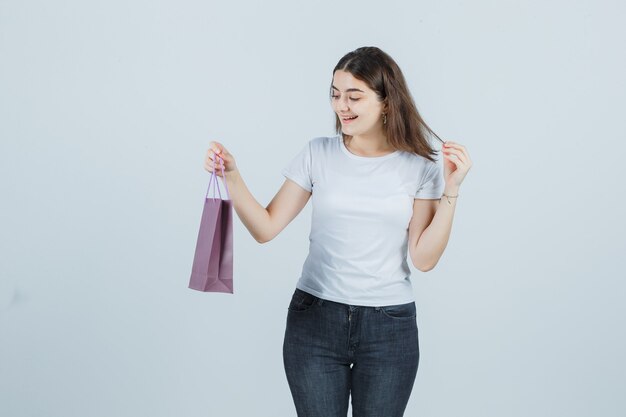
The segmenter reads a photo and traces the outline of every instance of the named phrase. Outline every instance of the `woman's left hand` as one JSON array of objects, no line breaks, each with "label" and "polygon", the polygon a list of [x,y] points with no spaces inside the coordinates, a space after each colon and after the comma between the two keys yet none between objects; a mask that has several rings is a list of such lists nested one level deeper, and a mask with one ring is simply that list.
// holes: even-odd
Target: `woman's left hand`
[{"label": "woman's left hand", "polygon": [[458,188],[461,184],[467,173],[471,167],[472,163],[468,153],[464,146],[450,141],[445,141],[442,151],[444,155],[444,176],[446,188]]}]

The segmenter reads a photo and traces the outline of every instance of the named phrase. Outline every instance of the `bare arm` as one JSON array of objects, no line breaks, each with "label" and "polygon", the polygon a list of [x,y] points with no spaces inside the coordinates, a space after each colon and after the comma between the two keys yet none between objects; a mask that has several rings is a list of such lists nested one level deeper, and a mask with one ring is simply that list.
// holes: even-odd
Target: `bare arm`
[{"label": "bare arm", "polygon": [[204,162],[205,169],[210,172],[215,172],[217,176],[225,180],[234,209],[243,223],[257,242],[264,243],[271,240],[290,223],[306,204],[312,194],[291,180],[286,180],[275,196],[266,208],[259,204],[248,189],[238,169],[234,158],[223,145],[218,142],[212,141]]},{"label": "bare arm", "polygon": [[[456,204],[456,199],[451,200],[451,204],[445,199],[414,199],[414,203],[413,216],[410,223],[409,230],[409,248],[410,256],[414,266],[423,272],[427,272],[435,267],[442,255],[447,245],[450,236]],[[456,195],[458,192],[458,188],[445,187],[444,193],[448,195]]]},{"label": "bare arm", "polygon": [[256,241],[260,243],[265,243],[271,240],[281,232],[296,216],[304,207],[312,194],[290,180],[286,179],[282,186],[265,209],[251,194],[238,170],[226,173],[226,181],[231,199],[235,210],[241,220]]},{"label": "bare arm", "polygon": [[[450,236],[456,205],[456,198],[451,198],[433,200],[415,199],[414,206],[414,213],[409,232],[411,257],[415,266],[425,272],[434,268],[441,257],[447,245]],[[473,164],[465,147],[452,141],[446,141],[443,146],[444,164],[444,175],[445,185],[444,194],[450,196],[457,196],[460,185]]]}]

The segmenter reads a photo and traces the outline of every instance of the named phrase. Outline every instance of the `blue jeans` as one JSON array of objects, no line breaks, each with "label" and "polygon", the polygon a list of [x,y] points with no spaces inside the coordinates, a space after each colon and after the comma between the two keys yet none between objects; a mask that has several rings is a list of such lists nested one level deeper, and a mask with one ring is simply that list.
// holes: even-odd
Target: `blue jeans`
[{"label": "blue jeans", "polygon": [[288,308],[283,348],[284,367],[298,417],[346,417],[351,394],[353,417],[399,417],[403,415],[415,381],[419,359],[418,333],[415,302],[379,307],[349,305],[320,298],[296,288]]}]

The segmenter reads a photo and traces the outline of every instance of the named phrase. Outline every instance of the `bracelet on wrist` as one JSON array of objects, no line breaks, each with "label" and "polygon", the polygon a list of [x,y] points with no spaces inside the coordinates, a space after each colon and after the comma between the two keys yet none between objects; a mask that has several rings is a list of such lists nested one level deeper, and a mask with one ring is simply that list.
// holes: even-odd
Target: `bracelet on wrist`
[{"label": "bracelet on wrist", "polygon": [[459,195],[458,194],[454,196],[445,194],[444,192],[442,195],[442,199],[444,197],[446,197],[449,205],[453,205],[452,204],[450,200],[450,198],[457,198]]}]

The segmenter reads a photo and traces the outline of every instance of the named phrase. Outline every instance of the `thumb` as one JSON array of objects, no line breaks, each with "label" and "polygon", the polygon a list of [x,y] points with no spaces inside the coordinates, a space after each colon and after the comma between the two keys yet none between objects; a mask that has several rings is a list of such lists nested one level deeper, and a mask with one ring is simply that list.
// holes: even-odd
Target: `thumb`
[{"label": "thumb", "polygon": [[210,147],[211,149],[215,154],[220,156],[224,153],[222,145],[218,142],[212,142]]}]

